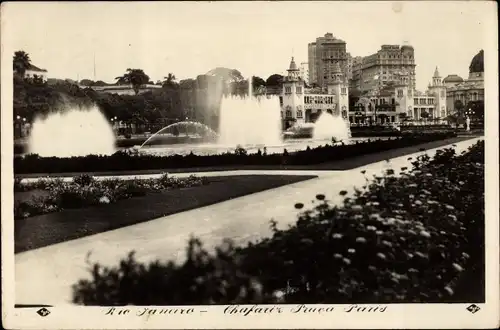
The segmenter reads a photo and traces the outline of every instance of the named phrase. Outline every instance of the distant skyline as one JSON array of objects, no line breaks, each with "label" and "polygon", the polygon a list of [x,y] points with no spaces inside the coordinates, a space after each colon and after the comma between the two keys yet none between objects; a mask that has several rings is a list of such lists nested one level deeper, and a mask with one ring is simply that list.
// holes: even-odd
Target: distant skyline
[{"label": "distant skyline", "polygon": [[309,2],[302,2],[119,2],[7,3],[2,6],[2,35],[8,34],[9,49],[27,51],[34,65],[48,70],[48,78],[94,79],[94,53],[96,65],[96,79],[112,83],[129,68],[142,68],[154,82],[161,80],[171,72],[180,80],[195,77],[217,67],[237,68],[245,76],[256,75],[265,79],[273,73],[284,74],[293,54],[297,63],[307,62],[307,45],[318,37],[330,32],[347,43],[347,51],[353,56],[365,56],[375,53],[382,44],[411,44],[415,49],[417,90],[425,90],[437,66],[443,78],[450,74],[457,74],[467,79],[469,65],[473,56],[494,40],[488,40],[487,32],[496,17],[490,2],[474,1],[452,2],[423,1],[407,2]]}]

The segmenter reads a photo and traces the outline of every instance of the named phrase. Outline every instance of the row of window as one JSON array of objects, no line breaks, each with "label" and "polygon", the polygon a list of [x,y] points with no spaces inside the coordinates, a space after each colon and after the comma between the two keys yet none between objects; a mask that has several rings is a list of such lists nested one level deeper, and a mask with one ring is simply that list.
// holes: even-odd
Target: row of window
[{"label": "row of window", "polygon": [[[291,94],[292,92],[292,87],[285,87],[285,93],[287,94]],[[302,92],[302,88],[303,87],[300,86],[296,87],[296,92],[297,94],[301,94]]]},{"label": "row of window", "polygon": [[434,98],[414,98],[414,105],[433,105],[434,103]]}]

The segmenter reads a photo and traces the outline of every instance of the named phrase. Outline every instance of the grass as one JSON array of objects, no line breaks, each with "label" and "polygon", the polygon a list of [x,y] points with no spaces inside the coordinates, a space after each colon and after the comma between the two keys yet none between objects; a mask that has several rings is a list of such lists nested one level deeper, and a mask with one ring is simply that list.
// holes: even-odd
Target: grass
[{"label": "grass", "polygon": [[[132,225],[177,213],[221,202],[227,200],[293,183],[315,178],[315,175],[303,176],[277,175],[249,175],[241,176],[209,177],[209,185],[184,188],[156,193],[151,193],[145,196],[122,200],[112,204],[95,206],[81,209],[70,209],[48,214],[21,219],[15,221],[15,253],[18,253],[99,233]],[[29,198],[25,196],[18,195],[17,198]]]}]

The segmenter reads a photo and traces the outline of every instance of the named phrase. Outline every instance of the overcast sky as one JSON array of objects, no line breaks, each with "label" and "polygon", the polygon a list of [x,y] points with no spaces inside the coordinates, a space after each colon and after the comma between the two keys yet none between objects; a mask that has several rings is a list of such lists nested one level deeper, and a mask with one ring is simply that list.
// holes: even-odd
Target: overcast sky
[{"label": "overcast sky", "polygon": [[239,69],[245,76],[258,75],[265,79],[271,74],[285,72],[293,52],[297,62],[307,62],[307,44],[328,31],[347,42],[347,50],[354,56],[365,56],[375,53],[382,44],[401,44],[405,41],[415,47],[417,88],[424,90],[437,65],[442,76],[454,73],[466,78],[471,58],[488,43],[496,42],[484,33],[494,28],[491,24],[495,18],[496,9],[493,2],[352,2],[200,2],[88,3],[8,3],[2,7],[2,38],[6,32],[11,39],[3,39],[11,50],[23,50],[29,53],[33,64],[48,70],[49,77],[79,79],[94,79],[94,53],[96,60],[96,79],[111,82],[128,68],[141,68],[155,81],[172,72],[180,79],[194,77],[218,66]]}]

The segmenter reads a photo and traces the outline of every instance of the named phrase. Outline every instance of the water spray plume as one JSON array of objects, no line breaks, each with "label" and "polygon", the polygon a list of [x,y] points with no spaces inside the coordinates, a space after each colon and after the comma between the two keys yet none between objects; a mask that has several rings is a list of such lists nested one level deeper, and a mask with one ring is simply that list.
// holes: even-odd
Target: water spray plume
[{"label": "water spray plume", "polygon": [[115,151],[115,135],[111,126],[97,106],[82,107],[76,106],[66,106],[65,111],[60,111],[49,114],[46,118],[38,118],[34,121],[28,143],[28,151],[33,154],[37,154],[43,157],[61,157],[84,156],[92,154],[99,155],[112,155]]}]

